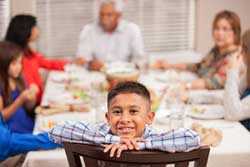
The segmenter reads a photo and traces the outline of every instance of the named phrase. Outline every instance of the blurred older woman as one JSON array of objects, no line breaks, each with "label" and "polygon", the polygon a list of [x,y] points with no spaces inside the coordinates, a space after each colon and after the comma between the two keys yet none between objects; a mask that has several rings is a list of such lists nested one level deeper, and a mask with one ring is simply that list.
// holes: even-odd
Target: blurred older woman
[{"label": "blurred older woman", "polygon": [[156,68],[166,69],[173,68],[184,70],[190,70],[197,73],[200,78],[189,83],[185,83],[185,87],[189,89],[219,89],[224,88],[224,84],[226,79],[226,71],[228,67],[228,61],[232,55],[242,55],[241,38],[241,32],[240,19],[237,14],[231,11],[224,10],[218,13],[215,17],[213,22],[213,26],[212,33],[215,45],[208,54],[209,55],[205,56],[201,62],[197,64],[169,64],[165,61],[160,60],[155,63],[154,66]]}]

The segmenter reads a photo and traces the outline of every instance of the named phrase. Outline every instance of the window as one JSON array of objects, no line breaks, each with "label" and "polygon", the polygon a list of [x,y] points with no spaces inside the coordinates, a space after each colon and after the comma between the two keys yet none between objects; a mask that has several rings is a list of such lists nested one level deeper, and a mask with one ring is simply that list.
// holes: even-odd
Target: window
[{"label": "window", "polygon": [[10,14],[9,0],[0,0],[0,37],[1,41],[3,39],[5,35],[6,29],[8,25]]},{"label": "window", "polygon": [[[192,50],[194,46],[195,16],[195,0],[128,0],[124,12],[124,18],[136,23],[140,26],[143,34],[145,45],[146,52],[161,52],[185,50]],[[42,32],[40,40],[38,44],[39,49],[49,56],[71,56],[75,55],[80,32],[84,25],[94,20],[95,18],[96,5],[94,0],[74,0],[70,1],[66,0],[37,0],[37,9],[38,23]]]}]

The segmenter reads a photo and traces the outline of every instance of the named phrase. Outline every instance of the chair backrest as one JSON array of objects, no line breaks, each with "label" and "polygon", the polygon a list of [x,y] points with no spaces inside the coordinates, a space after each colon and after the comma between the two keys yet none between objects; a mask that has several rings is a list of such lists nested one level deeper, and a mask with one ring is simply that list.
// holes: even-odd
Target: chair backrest
[{"label": "chair backrest", "polygon": [[210,149],[209,147],[202,147],[196,150],[188,152],[169,153],[158,151],[126,151],[122,152],[120,158],[113,157],[113,158],[109,157],[109,153],[103,153],[103,147],[98,146],[94,145],[84,144],[68,143],[64,143],[64,147],[70,167],[81,167],[82,165],[80,157],[82,156],[86,167],[164,167],[168,164],[175,164],[175,167],[188,167],[189,163],[190,162],[194,161],[194,167],[206,167],[207,162]]}]

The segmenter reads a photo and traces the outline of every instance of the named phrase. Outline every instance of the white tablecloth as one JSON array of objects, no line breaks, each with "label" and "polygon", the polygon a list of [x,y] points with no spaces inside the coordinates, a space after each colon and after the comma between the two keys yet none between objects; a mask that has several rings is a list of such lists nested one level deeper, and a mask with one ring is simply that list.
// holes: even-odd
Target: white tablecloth
[{"label": "white tablecloth", "polygon": [[[211,120],[207,121],[203,120],[194,120],[190,118],[186,118],[186,124],[189,125],[194,121],[198,122],[206,126],[211,127],[215,127],[221,129],[223,133],[223,139],[219,146],[215,147],[216,148],[211,148],[208,163],[208,167],[249,167],[250,163],[250,134],[240,123],[236,122],[230,122],[223,120]],[[23,167],[53,167],[57,166],[64,167],[68,167],[67,161],[65,153],[63,149],[57,149],[57,150],[29,152],[23,165]],[[155,128],[168,129],[168,125],[164,125],[155,123]]]},{"label": "white tablecloth", "polygon": [[[208,163],[208,167],[250,167],[250,134],[240,123],[236,122],[231,122],[223,120],[197,120],[187,117],[185,120],[185,126],[189,128],[192,122],[198,122],[202,124],[207,127],[213,127],[222,130],[223,134],[223,139],[219,146],[211,149]],[[23,167],[56,167],[54,166],[66,167],[68,166],[66,156],[63,149],[58,149],[54,150],[46,151],[41,151],[29,152],[23,165]],[[47,116],[39,115],[37,117],[35,129],[36,132],[43,130],[38,128],[43,124],[43,121],[50,120],[61,120],[59,121],[68,120],[83,120],[91,122],[95,122],[96,116],[95,110],[88,113],[63,113],[56,115]],[[166,119],[166,124],[161,124],[156,120],[153,126],[157,129],[165,130],[169,130],[169,124]],[[46,89],[45,94],[45,98],[48,95],[51,90]],[[154,82],[148,82],[148,84],[154,87]],[[161,89],[161,86],[155,86],[156,89]],[[142,75],[141,81],[143,81],[143,77]],[[162,88],[165,86],[162,84]],[[42,99],[45,101],[47,99]]]}]

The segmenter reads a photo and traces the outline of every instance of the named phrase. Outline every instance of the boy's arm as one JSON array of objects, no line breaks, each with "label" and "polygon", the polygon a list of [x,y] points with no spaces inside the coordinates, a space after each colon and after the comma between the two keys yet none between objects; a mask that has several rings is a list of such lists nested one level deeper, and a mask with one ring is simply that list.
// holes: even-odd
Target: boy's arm
[{"label": "boy's arm", "polygon": [[197,133],[189,129],[181,128],[177,130],[172,130],[168,132],[159,134],[153,133],[149,135],[145,138],[145,142],[143,142],[139,143],[140,150],[141,149],[151,149],[164,151],[171,152],[177,152],[190,151],[192,150],[200,147],[200,138]]},{"label": "boy's arm", "polygon": [[56,143],[61,144],[64,142],[83,143],[104,144],[120,143],[120,137],[116,136],[113,135],[107,132],[105,124],[102,125],[97,127],[98,126],[93,126],[93,124],[83,122],[69,123],[69,122],[63,125],[59,125],[53,128],[49,133],[49,135],[50,139]]}]

